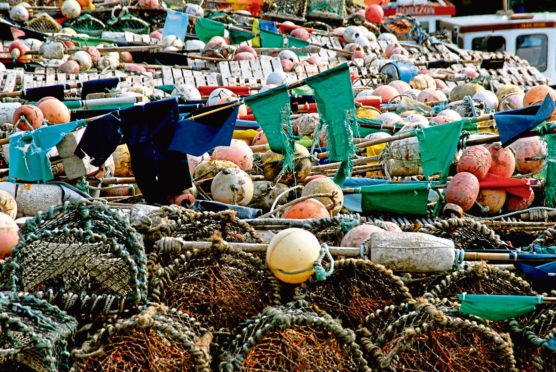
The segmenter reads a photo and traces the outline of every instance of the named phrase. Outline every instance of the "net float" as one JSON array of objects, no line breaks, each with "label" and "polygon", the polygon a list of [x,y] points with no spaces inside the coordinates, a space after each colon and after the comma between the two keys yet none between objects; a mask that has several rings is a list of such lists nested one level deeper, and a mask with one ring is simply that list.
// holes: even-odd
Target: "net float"
[{"label": "net float", "polygon": [[361,30],[356,26],[349,26],[344,29],[342,36],[344,40],[348,43],[354,43],[357,37],[361,36]]},{"label": "net float", "polygon": [[93,63],[91,55],[85,51],[76,51],[71,57],[72,60],[78,63],[79,67],[79,71],[86,71],[90,69],[92,67]]},{"label": "net float", "polygon": [[521,138],[509,145],[514,150],[515,154],[516,168],[517,172],[523,174],[535,174],[541,171],[545,164],[545,159],[547,155],[547,150],[546,143],[539,137],[524,137],[526,138]]},{"label": "net float", "polygon": [[216,105],[221,98],[234,97],[238,98],[237,97],[231,90],[224,88],[217,88],[212,91],[209,95],[207,101],[207,105],[210,106]]},{"label": "net float", "polygon": [[280,280],[287,283],[294,284],[303,283],[313,275],[314,271],[313,266],[320,254],[320,243],[313,234],[305,230],[297,228],[291,228],[282,231],[273,237],[270,242],[266,251],[266,263],[272,273]]},{"label": "net float", "polygon": [[439,90],[432,88],[427,88],[419,93],[417,97],[417,101],[420,102],[424,103],[435,102],[443,102],[447,101],[447,98],[445,94],[440,90]]},{"label": "net float", "polygon": [[290,35],[299,39],[307,41],[310,40],[311,36],[309,32],[304,28],[302,27],[300,27],[295,29],[290,32]]},{"label": "net float", "polygon": [[511,84],[504,84],[499,87],[496,91],[496,95],[499,101],[502,101],[503,98],[511,94],[515,94],[515,93],[524,95],[524,93],[523,89],[515,85]]},{"label": "net float", "polygon": [[489,90],[484,90],[479,92],[478,92],[473,95],[472,98],[481,102],[485,105],[485,107],[490,109],[495,111],[498,107],[499,103],[499,101],[495,93]]},{"label": "net float", "polygon": [[19,233],[18,235],[19,228],[13,219],[8,215],[6,213],[0,212],[0,258],[3,258],[11,254],[14,247],[18,244],[19,240]]},{"label": "net float", "polygon": [[373,23],[376,24],[381,24],[384,16],[384,12],[381,6],[376,4],[372,4],[374,5],[371,5],[365,9],[365,17],[368,21]]},{"label": "net float", "polygon": [[284,210],[282,214],[282,218],[289,219],[301,219],[324,218],[329,218],[330,214],[326,206],[317,200],[312,198],[306,200],[300,201],[288,207]]},{"label": "net float", "polygon": [[289,50],[283,50],[279,52],[278,57],[281,60],[288,60],[292,62],[294,64],[299,63],[299,58],[293,51]]},{"label": "net float", "polygon": [[444,195],[447,203],[452,203],[460,206],[465,211],[469,210],[473,205],[477,199],[480,189],[479,182],[476,176],[468,172],[459,172],[452,178],[447,187]]},{"label": "net float", "polygon": [[530,188],[530,195],[527,197],[521,197],[514,195],[508,193],[506,202],[504,207],[507,212],[513,212],[526,209],[530,207],[533,203],[535,198],[535,194],[532,188]]},{"label": "net float", "polygon": [[[547,94],[554,100],[556,100],[556,91],[547,85],[538,85],[531,88],[526,92],[524,97],[523,106],[526,107],[542,103]],[[549,119],[556,117],[556,109],[555,109]]]},{"label": "net float", "polygon": [[[282,175],[280,182],[290,185],[295,182],[297,183],[301,182],[310,175],[312,165],[309,152],[304,146],[295,143],[295,148],[296,150],[294,158],[295,167],[293,172],[288,172]],[[273,181],[281,172],[282,170],[284,155],[270,151],[268,151],[261,155],[261,160],[263,164],[263,173],[265,180]]]},{"label": "net float", "polygon": [[468,84],[459,85],[453,88],[450,92],[450,97],[449,97],[451,101],[458,101],[463,100],[465,96],[473,97],[476,93],[486,90],[482,85],[473,83],[466,83]]},{"label": "net float", "polygon": [[99,51],[96,47],[91,46],[87,46],[85,51],[90,55],[91,59],[93,64],[97,62],[101,57],[101,55]]},{"label": "net float", "polygon": [[139,0],[139,7],[143,9],[156,9],[159,7],[159,3],[158,0]]},{"label": "net float", "polygon": [[510,93],[502,98],[499,105],[498,110],[501,111],[514,110],[519,109],[523,107],[524,94],[522,93]]},{"label": "net float", "polygon": [[483,146],[478,145],[476,146],[472,146],[466,149],[463,153],[457,165],[457,172],[469,172],[476,176],[479,180],[485,177],[489,170],[492,164],[492,158],[490,152]]},{"label": "net float", "polygon": [[312,137],[315,133],[320,121],[320,117],[318,113],[309,113],[311,114],[302,115],[292,121],[292,129],[295,133],[301,137],[306,136]]},{"label": "net float", "polygon": [[12,42],[11,42],[8,49],[9,52],[15,60],[23,56],[29,52],[30,50],[23,40],[16,40]]},{"label": "net float", "polygon": [[439,112],[438,116],[444,116],[449,118],[451,122],[452,121],[458,121],[462,119],[461,115],[456,111],[454,110],[449,109],[445,109],[440,112]]},{"label": "net float", "polygon": [[237,50],[237,53],[246,52],[250,53],[251,54],[257,59],[258,56],[257,53],[251,46],[247,45],[243,44],[245,45],[240,45]]},{"label": "net float", "polygon": [[58,99],[54,97],[46,97],[37,102],[37,107],[44,113],[44,118],[53,124],[60,124],[69,122],[71,119],[71,113],[68,107]]},{"label": "net float", "polygon": [[257,58],[252,53],[246,52],[240,52],[236,54],[235,54],[233,58],[234,61],[246,60],[249,61],[253,61]]},{"label": "net float", "polygon": [[[267,210],[271,208],[276,199],[289,188],[287,185],[280,183],[274,184],[270,181],[254,181],[254,193],[252,201],[253,206]],[[276,206],[283,204],[287,201],[285,195],[276,202]]]},{"label": "net float", "polygon": [[2,190],[0,190],[0,212],[7,214],[9,217],[15,220],[17,216],[17,204],[15,199],[11,194],[6,191]]},{"label": "net float", "polygon": [[506,191],[502,190],[488,189],[481,189],[477,198],[477,202],[481,205],[488,208],[488,214],[497,214],[501,210],[504,205],[506,201]]},{"label": "net float", "polygon": [[238,165],[240,169],[245,170],[250,170],[253,166],[253,152],[247,144],[243,141],[235,139],[232,139],[230,146],[219,146],[215,148],[211,156],[211,159],[216,160],[227,160],[232,162]]},{"label": "net float", "polygon": [[9,13],[10,18],[14,21],[24,23],[28,21],[30,16],[28,9],[23,5],[19,4],[10,8]]},{"label": "net float", "polygon": [[388,85],[396,89],[400,95],[403,94],[410,89],[411,89],[411,86],[407,82],[400,80],[393,80],[395,81],[391,81]]},{"label": "net float", "polygon": [[350,247],[359,247],[364,241],[369,239],[373,233],[386,230],[374,225],[362,224],[353,228],[346,233],[342,239],[341,246]]},{"label": "net float", "polygon": [[75,74],[79,73],[80,69],[80,66],[78,62],[74,60],[70,60],[61,64],[58,68],[59,71],[63,73],[70,74]]},{"label": "net float", "polygon": [[436,88],[436,84],[434,80],[434,78],[429,75],[421,74],[420,74],[411,78],[410,82],[409,83],[411,87],[411,88],[415,89],[422,90],[429,88]]},{"label": "net float", "polygon": [[294,70],[294,64],[291,60],[287,59],[282,59],[280,62],[284,71],[286,72],[290,72]]},{"label": "net float", "polygon": [[64,17],[68,18],[69,19],[74,19],[80,16],[81,12],[81,5],[75,0],[65,0],[61,7],[60,6],[60,11]]},{"label": "net float", "polygon": [[400,94],[394,87],[386,85],[381,85],[376,88],[372,93],[372,95],[376,96],[380,96],[382,98],[382,102],[388,102],[393,98],[399,95]]},{"label": "net float", "polygon": [[301,196],[308,196],[316,194],[326,194],[335,195],[332,197],[333,203],[329,197],[317,197],[313,198],[324,204],[327,208],[332,216],[337,215],[341,210],[343,206],[344,198],[341,188],[330,178],[318,178],[307,183],[303,189]]},{"label": "net float", "polygon": [[230,168],[225,168],[216,175],[212,181],[211,186],[211,190],[212,198],[216,201],[228,204],[239,205],[246,206],[252,200],[254,189],[252,180],[247,173],[240,169]]},{"label": "net float", "polygon": [[17,128],[24,131],[28,131],[32,130],[37,129],[43,125],[44,118],[44,114],[38,107],[30,105],[22,105],[15,109],[13,117],[13,123],[17,125]]},{"label": "net float", "polygon": [[239,169],[239,166],[233,162],[225,160],[203,160],[195,167],[194,178],[199,179],[211,178],[215,176],[221,169],[228,168],[234,168]]},{"label": "net float", "polygon": [[503,148],[500,143],[494,143],[488,146],[488,150],[490,151],[492,160],[491,166],[489,170],[489,173],[505,177],[511,177],[514,172],[516,163],[514,153],[509,147]]}]

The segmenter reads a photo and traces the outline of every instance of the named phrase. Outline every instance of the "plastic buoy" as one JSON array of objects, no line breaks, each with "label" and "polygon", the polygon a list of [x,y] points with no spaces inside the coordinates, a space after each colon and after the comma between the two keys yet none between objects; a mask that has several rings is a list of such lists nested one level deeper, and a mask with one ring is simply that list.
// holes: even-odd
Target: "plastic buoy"
[{"label": "plastic buoy", "polygon": [[490,208],[487,213],[492,215],[497,213],[501,210],[504,205],[506,201],[506,191],[502,190],[488,189],[481,189],[477,198],[477,202],[483,206]]},{"label": "plastic buoy", "polygon": [[226,160],[231,161],[238,165],[242,170],[250,170],[253,165],[253,153],[249,146],[243,141],[235,139],[232,139],[230,146],[219,146],[215,148],[211,157],[214,160]]},{"label": "plastic buoy", "polygon": [[66,74],[75,74],[79,73],[80,70],[80,66],[78,62],[74,60],[70,60],[61,64],[58,68],[59,71]]},{"label": "plastic buoy", "polygon": [[483,146],[471,146],[465,150],[457,164],[457,172],[469,172],[475,175],[479,180],[485,177],[491,167],[492,161],[491,155],[489,151]]},{"label": "plastic buoy", "polygon": [[298,202],[290,206],[283,211],[282,217],[288,219],[302,219],[323,218],[327,218],[331,216],[328,210],[322,203],[315,199],[311,198],[303,201]]},{"label": "plastic buoy", "polygon": [[0,258],[3,258],[11,253],[13,248],[18,244],[19,240],[18,227],[14,220],[11,217],[4,213],[0,212]]},{"label": "plastic buoy", "polygon": [[13,119],[13,124],[17,124],[17,128],[23,131],[28,131],[32,130],[37,129],[43,125],[44,115],[40,109],[35,106],[29,105],[23,105],[15,109]]},{"label": "plastic buoy", "polygon": [[60,8],[60,12],[66,17],[70,19],[78,18],[81,13],[81,5],[75,0],[65,0],[61,7]]},{"label": "plastic buoy", "polygon": [[407,82],[400,80],[393,80],[395,81],[391,81],[388,85],[395,88],[398,92],[399,94],[403,94],[407,91],[411,89],[411,86]]},{"label": "plastic buoy", "polygon": [[87,71],[88,70],[92,67],[93,63],[91,55],[85,51],[78,51],[72,55],[71,58],[73,61],[77,62],[79,66],[79,70],[83,71]]},{"label": "plastic buoy", "polygon": [[411,79],[409,83],[411,87],[411,88],[416,89],[423,90],[429,88],[436,88],[436,84],[434,80],[431,76],[423,74],[418,74],[420,75],[415,76]]},{"label": "plastic buoy", "polygon": [[522,93],[512,93],[503,97],[500,101],[500,103],[498,109],[500,111],[514,110],[518,109],[523,108],[523,104],[524,96],[526,96]]},{"label": "plastic buoy", "polygon": [[380,24],[382,21],[384,16],[384,12],[381,6],[374,4],[366,8],[365,13],[365,17],[368,21],[373,23],[376,24]]},{"label": "plastic buoy", "polygon": [[397,89],[393,87],[388,85],[381,85],[383,86],[379,86],[373,91],[372,95],[381,97],[383,102],[387,103],[388,102],[393,98],[399,95],[400,94]]},{"label": "plastic buoy", "polygon": [[452,203],[460,206],[465,212],[472,207],[478,196],[480,187],[477,177],[471,173],[467,172],[460,172],[453,177],[445,191],[445,198],[447,203]]},{"label": "plastic buoy", "polygon": [[194,173],[194,177],[201,179],[214,177],[221,169],[228,168],[234,168],[239,169],[239,166],[233,162],[225,160],[202,160],[195,168]]},{"label": "plastic buoy", "polygon": [[37,102],[37,107],[43,112],[45,119],[54,124],[60,124],[69,122],[71,118],[71,113],[68,107],[58,99],[54,97],[46,97]]},{"label": "plastic buoy", "polygon": [[513,151],[509,147],[503,148],[500,143],[494,143],[487,147],[491,154],[492,161],[489,173],[505,177],[511,177],[514,172],[515,168],[515,157]]},{"label": "plastic buoy", "polygon": [[496,95],[499,101],[502,101],[503,98],[511,94],[515,94],[516,93],[524,95],[523,89],[515,85],[511,84],[506,84],[499,87],[496,92]]},{"label": "plastic buoy", "polygon": [[541,140],[540,137],[527,137],[516,140],[509,146],[515,151],[516,169],[518,173],[525,174],[535,174],[541,171],[545,164],[545,158],[547,154],[547,150],[546,143]]},{"label": "plastic buoy", "polygon": [[[255,181],[254,184],[254,192],[253,196],[252,203],[255,207],[262,208],[267,210],[271,208],[274,202],[279,195],[288,190],[288,186],[279,182],[275,185],[270,181]],[[287,202],[287,197],[285,194],[276,204],[277,207]]]},{"label": "plastic buoy", "polygon": [[530,192],[529,197],[525,198],[514,195],[508,194],[505,206],[505,210],[508,212],[513,212],[525,209],[531,206],[535,198],[534,190],[530,188]]},{"label": "plastic buoy", "polygon": [[291,35],[297,38],[307,41],[311,38],[310,33],[304,28],[300,27],[291,31],[290,35]]},{"label": "plastic buoy", "polygon": [[297,284],[305,282],[314,272],[313,267],[314,263],[318,258],[320,254],[320,244],[315,236],[311,233],[305,230],[297,228],[290,228],[282,231],[273,237],[267,249],[266,256],[266,261],[267,265],[276,278],[284,282],[292,284]]},{"label": "plastic buoy", "polygon": [[17,204],[15,199],[9,192],[2,190],[0,190],[0,212],[7,214],[10,218],[15,219],[17,216]]},{"label": "plastic buoy", "polygon": [[333,216],[337,215],[343,207],[344,198],[343,193],[340,187],[329,178],[319,178],[313,180],[306,184],[302,192],[302,196],[307,196],[317,194],[331,194],[335,193],[335,195],[332,199],[327,197],[315,197],[315,199],[327,206],[330,213]]},{"label": "plastic buoy", "polygon": [[341,242],[341,246],[348,247],[358,247],[366,240],[370,238],[373,233],[381,231],[383,232],[384,230],[378,226],[372,225],[363,224],[353,228],[346,233]]},{"label": "plastic buoy", "polygon": [[556,99],[556,92],[550,87],[546,85],[539,85],[529,89],[525,94],[523,103],[524,107],[526,107],[537,104],[541,104],[548,94],[552,99]]},{"label": "plastic buoy", "polygon": [[473,97],[477,93],[486,89],[482,85],[473,83],[466,83],[468,84],[459,85],[453,88],[450,92],[450,97],[449,97],[451,101],[457,101],[461,100],[466,96]]},{"label": "plastic buoy", "polygon": [[[310,175],[312,165],[309,152],[304,146],[295,143],[295,167],[293,172],[289,172],[282,175],[280,182],[287,184],[297,183],[301,182]],[[273,181],[281,172],[282,170],[284,156],[280,154],[270,151],[268,151],[261,155],[261,159],[263,164],[263,173],[265,180]]]},{"label": "plastic buoy", "polygon": [[222,203],[246,206],[252,199],[254,190],[253,183],[249,175],[240,169],[226,168],[219,172],[214,178],[211,185],[211,192],[213,199]]}]

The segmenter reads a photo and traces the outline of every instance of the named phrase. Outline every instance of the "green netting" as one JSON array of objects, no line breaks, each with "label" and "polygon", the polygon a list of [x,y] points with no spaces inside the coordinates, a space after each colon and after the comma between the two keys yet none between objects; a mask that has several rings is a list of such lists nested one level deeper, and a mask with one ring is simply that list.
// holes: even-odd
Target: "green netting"
[{"label": "green netting", "polygon": [[421,128],[415,132],[418,138],[423,172],[427,178],[434,174],[440,172],[440,180],[445,181],[448,175],[449,167],[454,158],[463,124],[462,120],[450,123],[438,125],[427,128]]},{"label": "green netting", "polygon": [[545,184],[544,191],[545,196],[544,200],[546,206],[551,207],[556,207],[556,134],[549,134],[544,137],[547,142],[547,149],[548,155],[546,161],[546,165],[544,171]]},{"label": "green netting", "polygon": [[350,176],[351,172],[352,164],[351,158],[355,155],[356,148],[354,142],[354,132],[357,131],[356,113],[349,68],[347,62],[317,75],[307,78],[306,82],[315,92],[315,97],[320,117],[321,123],[326,125],[329,156],[330,161],[338,161],[342,162],[334,179],[337,184],[342,185],[346,178]]},{"label": "green netting", "polygon": [[261,44],[263,48],[284,48],[284,39],[282,35],[277,33],[269,32],[264,30],[260,30],[260,32]]},{"label": "green netting", "polygon": [[470,314],[487,320],[500,321],[511,319],[535,310],[535,305],[543,303],[543,296],[526,296],[504,295],[489,295],[465,294],[457,296],[461,302],[460,312],[464,314]]},{"label": "green netting", "polygon": [[195,27],[195,31],[200,40],[206,43],[208,43],[212,37],[217,36],[224,36],[225,26],[223,23],[215,21],[205,18],[198,18]]},{"label": "green netting", "polygon": [[427,215],[427,204],[430,184],[424,183],[413,183],[411,184],[388,184],[365,186],[361,188],[362,198],[362,207],[363,211],[377,211],[390,212],[402,214]]},{"label": "green netting", "polygon": [[287,87],[284,85],[262,93],[245,98],[246,104],[250,107],[258,123],[263,130],[267,138],[272,151],[280,153],[284,155],[283,171],[294,170],[294,164],[293,160],[295,153],[295,144],[290,119],[291,112],[290,99]]},{"label": "green netting", "polygon": [[[288,48],[302,48],[306,47],[311,44],[310,43],[306,41],[292,36],[288,36]],[[296,52],[297,55],[304,56],[308,53],[304,53]]]}]

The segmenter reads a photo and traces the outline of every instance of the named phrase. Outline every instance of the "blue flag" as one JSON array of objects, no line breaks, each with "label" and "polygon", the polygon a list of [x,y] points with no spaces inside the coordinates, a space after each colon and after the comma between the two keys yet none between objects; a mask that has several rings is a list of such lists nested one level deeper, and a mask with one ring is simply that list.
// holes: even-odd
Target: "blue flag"
[{"label": "blue flag", "polygon": [[183,13],[170,9],[167,10],[167,15],[164,26],[162,36],[175,35],[177,39],[184,41],[186,35],[189,22],[189,18],[188,14]]},{"label": "blue flag", "polygon": [[[229,102],[221,105],[216,105],[202,108],[193,112],[190,116],[178,121],[173,140],[171,142],[168,150],[181,152],[195,156],[199,156],[217,146],[226,146],[230,145],[239,109],[238,106],[231,106]],[[187,118],[192,117],[208,111],[211,111],[224,106],[230,106],[230,107],[193,120]]]},{"label": "blue flag", "polygon": [[548,94],[541,105],[535,105],[516,110],[506,111],[494,114],[494,118],[503,147],[507,146],[519,138],[520,135],[532,129],[550,117],[555,108],[555,104],[551,97]]},{"label": "blue flag", "polygon": [[556,262],[552,262],[537,266],[536,267],[531,265],[519,262],[518,265],[521,271],[526,275],[532,279],[540,281],[556,281]]}]

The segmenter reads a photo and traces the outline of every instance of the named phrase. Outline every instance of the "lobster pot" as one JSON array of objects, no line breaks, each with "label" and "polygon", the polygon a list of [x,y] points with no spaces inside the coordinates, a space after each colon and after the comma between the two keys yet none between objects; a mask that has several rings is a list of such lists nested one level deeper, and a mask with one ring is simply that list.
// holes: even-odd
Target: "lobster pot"
[{"label": "lobster pot", "polygon": [[383,265],[394,271],[405,272],[437,272],[451,270],[455,261],[455,249],[453,241],[426,234],[406,232],[375,232],[371,236],[368,246],[370,253],[369,258],[372,262]]},{"label": "lobster pot", "polygon": [[384,370],[443,371],[485,371],[501,370],[508,371],[515,370],[515,361],[511,346],[501,335],[489,327],[464,319],[454,317],[442,311],[442,303],[433,304],[426,302],[420,302],[388,307],[369,316],[363,327],[358,330],[365,355],[371,367]]},{"label": "lobster pot", "polygon": [[229,343],[223,347],[221,358],[220,370],[227,371],[370,371],[358,345],[353,331],[342,327],[340,323],[322,311],[317,312],[302,302],[298,302],[282,307],[268,307],[260,314],[246,323],[245,327],[229,338]]},{"label": "lobster pot", "polygon": [[118,296],[125,299],[126,303],[135,305],[146,300],[147,283],[146,258],[141,237],[130,227],[129,223],[100,203],[84,203],[71,205],[67,203],[59,207],[52,208],[45,214],[40,213],[34,218],[29,220],[20,230],[20,242],[14,249],[11,256],[6,259],[3,275],[4,286],[12,290],[31,291],[58,290],[62,289],[67,292],[98,296],[105,295]]},{"label": "lobster pot", "polygon": [[121,319],[113,324],[105,324],[103,328],[84,342],[78,349],[74,349],[72,353],[74,364],[69,371],[76,372],[95,371],[99,372],[120,371],[196,371],[209,372],[209,358],[210,334],[194,319],[174,309],[169,309],[159,305],[155,305],[128,319]]},{"label": "lobster pot", "polygon": [[384,170],[387,177],[402,177],[416,175],[422,175],[423,173],[421,166],[421,159],[418,140],[415,136],[409,138],[392,142],[382,151]]},{"label": "lobster pot", "polygon": [[0,292],[0,338],[1,342],[0,351],[2,358],[0,358],[0,370],[9,371],[32,370],[42,372],[63,370],[67,368],[69,353],[67,349],[67,344],[73,337],[77,328],[77,321],[55,306],[27,294],[19,294],[15,292]]},{"label": "lobster pot", "polygon": [[0,125],[7,123],[13,124],[13,117],[16,109],[22,105],[19,103],[0,103]]},{"label": "lobster pot", "polygon": [[296,289],[296,298],[305,300],[341,320],[343,325],[355,328],[360,325],[369,314],[390,305],[411,300],[411,295],[399,277],[393,275],[392,271],[370,261],[361,259],[343,259],[335,262],[334,273],[324,281],[317,281],[312,277]]},{"label": "lobster pot", "polygon": [[268,306],[280,304],[280,285],[267,268],[261,259],[251,254],[234,249],[222,243],[214,243],[212,247],[207,249],[193,250],[184,249],[184,240],[177,238],[164,238],[155,244],[154,252],[149,256],[149,265],[155,273],[150,282],[149,296],[151,301],[161,303],[193,316],[206,327],[229,330],[234,328],[240,323],[257,314]]}]

